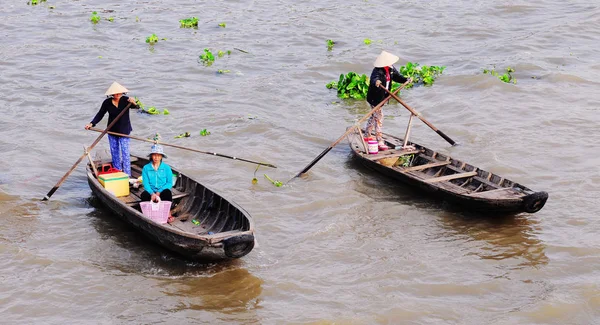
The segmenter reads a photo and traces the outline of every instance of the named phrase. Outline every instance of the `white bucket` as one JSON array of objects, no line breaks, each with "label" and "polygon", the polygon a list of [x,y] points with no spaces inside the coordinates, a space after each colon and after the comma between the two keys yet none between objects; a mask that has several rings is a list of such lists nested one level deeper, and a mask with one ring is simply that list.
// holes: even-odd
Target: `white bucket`
[{"label": "white bucket", "polygon": [[375,140],[368,140],[368,153],[371,154],[377,154],[378,152],[378,142]]}]

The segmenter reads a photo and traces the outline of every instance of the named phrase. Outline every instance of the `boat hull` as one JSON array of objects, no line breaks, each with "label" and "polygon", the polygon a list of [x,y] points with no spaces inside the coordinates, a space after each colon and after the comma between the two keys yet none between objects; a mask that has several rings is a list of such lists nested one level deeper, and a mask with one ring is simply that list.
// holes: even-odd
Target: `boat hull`
[{"label": "boat hull", "polygon": [[[535,192],[526,187],[489,172],[450,157],[439,154],[427,148],[414,143],[407,143],[415,149],[406,154],[416,154],[414,161],[424,160],[423,167],[426,163],[436,167],[426,168],[421,171],[414,171],[420,167],[410,165],[405,167],[397,166],[390,166],[382,163],[382,159],[373,159],[365,151],[359,134],[349,134],[349,139],[351,148],[355,158],[363,165],[391,179],[397,180],[413,188],[417,188],[423,193],[440,198],[470,210],[494,213],[518,213],[522,212],[533,213],[539,211],[544,205],[549,195],[545,192]],[[402,147],[403,139],[385,134],[384,139],[391,148]],[[476,188],[460,187],[460,183],[469,184],[469,177],[475,180],[469,185],[482,183],[489,191],[476,190]],[[450,169],[454,174],[439,176],[435,174],[444,171],[440,169]],[[399,150],[387,156],[392,157],[400,157],[403,151]],[[445,177],[451,180],[445,181],[437,181]],[[386,158],[385,154],[380,154],[381,158]]]},{"label": "boat hull", "polygon": [[[87,176],[89,185],[93,193],[113,214],[132,226],[139,232],[156,243],[172,252],[192,260],[204,262],[209,262],[239,258],[249,253],[254,248],[254,227],[253,222],[249,214],[235,203],[226,200],[216,193],[194,180],[182,174],[179,175],[179,186],[188,194],[181,198],[172,200],[180,207],[175,209],[182,214],[190,214],[205,223],[216,226],[208,229],[219,229],[219,223],[223,223],[222,231],[213,233],[199,234],[178,229],[177,224],[159,224],[147,218],[135,207],[139,207],[139,203],[131,203],[131,198],[120,199],[104,189],[93,173],[90,165],[88,164]],[[233,223],[240,229],[224,226]],[[177,221],[182,229],[185,223]],[[134,201],[137,197],[130,195]],[[187,223],[192,223],[188,219]]]}]

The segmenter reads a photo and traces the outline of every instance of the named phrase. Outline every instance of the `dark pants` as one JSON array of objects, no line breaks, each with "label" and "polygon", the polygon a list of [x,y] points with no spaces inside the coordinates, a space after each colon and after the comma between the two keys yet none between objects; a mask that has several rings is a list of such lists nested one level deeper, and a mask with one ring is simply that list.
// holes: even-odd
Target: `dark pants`
[{"label": "dark pants", "polygon": [[[163,190],[160,194],[160,197],[162,201],[172,201],[172,193],[170,189],[165,189],[167,190]],[[141,195],[141,201],[150,201],[151,199],[151,194],[145,190],[144,190]]]}]

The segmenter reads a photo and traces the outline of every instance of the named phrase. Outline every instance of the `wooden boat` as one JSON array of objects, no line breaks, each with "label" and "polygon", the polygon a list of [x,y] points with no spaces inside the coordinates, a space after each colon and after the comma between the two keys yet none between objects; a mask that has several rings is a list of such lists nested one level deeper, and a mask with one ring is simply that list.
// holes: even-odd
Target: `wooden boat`
[{"label": "wooden boat", "polygon": [[[143,187],[137,189],[131,188],[129,196],[117,197],[104,188],[95,175],[92,166],[88,163],[87,170],[87,176],[89,185],[95,195],[116,215],[131,225],[143,234],[155,242],[173,252],[194,260],[207,262],[239,258],[246,255],[253,249],[255,241],[254,234],[254,223],[250,215],[242,208],[234,202],[227,200],[210,188],[172,168],[177,177],[176,183],[173,189],[173,199],[171,211],[176,220],[170,224],[160,224],[144,216],[140,209],[140,197]],[[146,159],[132,155],[132,178],[140,177],[143,166],[150,162]],[[106,162],[94,162],[97,169],[104,163],[110,163]],[[196,220],[200,224],[196,224],[191,221]]]},{"label": "wooden boat", "polygon": [[548,197],[548,192],[536,192],[513,181],[414,143],[386,134],[382,135],[384,140],[390,149],[374,154],[369,154],[361,133],[357,131],[348,135],[350,146],[354,154],[364,165],[385,175],[421,189],[429,193],[437,194],[445,199],[459,204],[469,209],[502,213],[537,212],[543,207]]}]

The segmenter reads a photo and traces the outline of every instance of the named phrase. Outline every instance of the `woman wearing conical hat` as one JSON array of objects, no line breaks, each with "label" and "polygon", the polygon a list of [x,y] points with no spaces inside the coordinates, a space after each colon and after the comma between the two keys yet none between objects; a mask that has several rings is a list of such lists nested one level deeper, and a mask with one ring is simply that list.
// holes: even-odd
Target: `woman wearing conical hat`
[{"label": "woman wearing conical hat", "polygon": [[[371,107],[377,106],[380,102],[386,98],[387,93],[380,86],[385,87],[389,90],[391,90],[391,80],[400,83],[404,83],[408,80],[392,65],[399,60],[399,57],[385,51],[383,51],[376,59],[374,63],[374,68],[370,77],[370,83],[367,95],[367,100]],[[385,144],[382,137],[383,114],[381,109],[372,114],[367,122],[366,135],[369,138],[374,128],[376,134],[376,138],[379,144],[379,150],[387,150],[388,148]]]},{"label": "woman wearing conical hat", "polygon": [[[102,104],[100,109],[91,122],[86,125],[84,129],[89,129],[101,121],[107,112],[109,113],[108,125],[131,103],[131,108],[138,108],[133,98],[125,96],[128,91],[125,87],[114,81],[105,94],[107,97]],[[108,134],[109,143],[111,152],[113,167],[118,169],[131,176],[129,145],[130,139],[126,137],[122,137]],[[129,113],[128,111],[121,117],[109,131],[129,135],[132,130]]]}]

